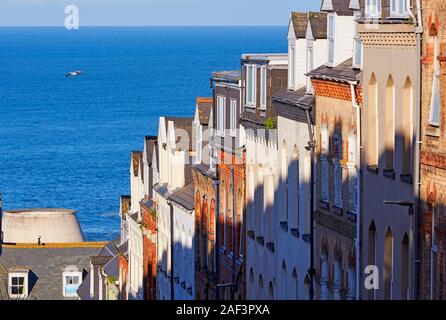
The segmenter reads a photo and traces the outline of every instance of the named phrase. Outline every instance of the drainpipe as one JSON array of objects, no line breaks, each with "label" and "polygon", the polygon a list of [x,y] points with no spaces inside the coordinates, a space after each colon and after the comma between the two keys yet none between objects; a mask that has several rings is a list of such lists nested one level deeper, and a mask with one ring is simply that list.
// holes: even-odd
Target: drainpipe
[{"label": "drainpipe", "polygon": [[[220,242],[219,235],[220,226],[219,223],[219,182],[218,178],[214,181],[215,189],[216,206],[215,227],[215,242],[214,246],[215,258],[215,266],[216,280],[216,284],[220,284],[219,283],[220,279],[219,274],[219,240]],[[216,285],[216,299],[218,300],[220,299],[219,290],[218,286]]]},{"label": "drainpipe", "polygon": [[355,88],[356,82],[354,83],[350,83],[352,104],[353,107],[356,111],[356,175],[356,186],[357,190],[356,195],[357,208],[356,231],[356,238],[355,242],[356,250],[356,271],[355,296],[356,300],[360,300],[361,295],[360,293],[361,271],[361,228],[361,161],[361,152],[362,148],[361,143],[361,122],[360,107],[356,99]]},{"label": "drainpipe", "polygon": [[[231,168],[232,188],[232,283],[236,284],[235,283],[235,270],[236,260],[235,253],[235,227],[234,229],[235,221],[235,190],[234,181],[235,183],[234,174],[234,168]],[[232,292],[232,300],[235,300],[235,286],[231,288]]]},{"label": "drainpipe", "polygon": [[416,299],[418,296],[417,280],[416,278],[419,258],[418,249],[418,214],[421,202],[420,197],[420,189],[421,185],[420,180],[420,149],[422,141],[421,140],[421,116],[420,112],[422,107],[421,100],[421,78],[422,74],[421,69],[421,51],[423,28],[421,6],[421,0],[416,0],[417,12],[417,26],[415,31],[417,35],[417,79],[416,102],[415,106],[416,132],[415,141],[416,139],[414,154],[414,163],[413,161],[414,169],[414,193],[416,201],[416,206],[417,206],[414,217],[414,228],[417,230],[414,234],[414,262],[412,260],[411,299]]},{"label": "drainpipe", "polygon": [[171,286],[170,291],[171,296],[171,300],[174,300],[174,250],[174,234],[173,207],[171,203],[169,203],[170,209],[170,246],[171,266],[171,277],[170,282]]}]

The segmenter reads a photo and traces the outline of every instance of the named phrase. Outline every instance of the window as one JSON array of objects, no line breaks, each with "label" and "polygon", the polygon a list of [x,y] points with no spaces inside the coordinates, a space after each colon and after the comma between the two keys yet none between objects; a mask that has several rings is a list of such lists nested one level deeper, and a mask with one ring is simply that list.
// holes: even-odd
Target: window
[{"label": "window", "polygon": [[366,17],[371,18],[379,18],[381,15],[381,0],[366,0],[366,4],[365,13]]},{"label": "window", "polygon": [[247,106],[253,108],[255,108],[256,84],[256,69],[254,65],[247,65],[246,69],[247,71]]},{"label": "window", "polygon": [[260,81],[261,86],[260,91],[260,110],[266,110],[267,94],[267,71],[266,66],[261,66],[260,69],[261,74],[260,77],[261,77]]},{"label": "window", "polygon": [[70,274],[64,275],[64,296],[67,297],[76,297],[77,295],[77,290],[79,287],[81,283],[81,273],[72,273],[74,274]]},{"label": "window", "polygon": [[407,0],[391,0],[391,16],[394,17],[407,17],[408,15],[407,4]]},{"label": "window", "polygon": [[10,272],[9,275],[9,297],[13,299],[26,299],[28,295],[28,275],[29,271],[27,270],[15,270],[17,271]]},{"label": "window", "polygon": [[[314,64],[313,45],[313,41],[308,41],[307,48],[307,73],[311,72],[314,68]],[[313,93],[313,89],[311,81],[311,79],[308,75],[307,77],[307,93],[311,94]]]},{"label": "window", "polygon": [[393,274],[393,236],[392,232],[389,227],[385,235],[384,252],[384,300],[392,300]]},{"label": "window", "polygon": [[237,100],[233,99],[231,99],[230,102],[230,133],[232,136],[236,136],[237,124]]},{"label": "window", "polygon": [[367,149],[366,147],[368,166],[378,166],[378,143],[377,145],[378,137],[378,98],[378,94],[377,81],[374,73],[371,78],[370,82],[368,86],[368,99],[367,118]]},{"label": "window", "polygon": [[289,49],[289,70],[288,68],[289,76],[289,90],[294,90],[295,88],[295,48],[292,46],[290,46]]},{"label": "window", "polygon": [[226,97],[218,96],[217,99],[217,131],[218,135],[223,136],[224,136],[225,132],[225,115]]},{"label": "window", "polygon": [[[355,21],[354,26],[355,30],[354,31],[354,57],[353,66],[357,68],[360,68],[362,64],[362,46],[358,31],[358,22]],[[354,17],[355,15],[355,20],[360,18],[361,13],[359,12],[355,12]]]},{"label": "window", "polygon": [[403,161],[402,172],[403,175],[408,175],[412,173],[412,134],[411,136],[412,128],[412,117],[413,103],[412,94],[413,96],[412,84],[410,78],[407,78],[403,90],[403,101],[402,124],[402,129],[401,127],[403,141],[402,156]]},{"label": "window", "polygon": [[200,163],[201,161],[202,142],[202,127],[200,124],[196,124],[196,163]]},{"label": "window", "polygon": [[439,79],[440,75],[440,67],[438,59],[439,51],[439,43],[438,36],[435,36],[434,65],[433,83],[432,88],[431,106],[430,109],[429,124],[433,126],[439,126],[440,118],[440,83]]},{"label": "window", "polygon": [[386,87],[386,93],[385,100],[386,98],[385,109],[385,158],[386,170],[394,170],[394,159],[395,137],[395,125],[394,121],[395,99],[395,89],[394,82],[392,76],[389,76]]},{"label": "window", "polygon": [[333,66],[334,62],[334,57],[335,49],[334,51],[335,39],[335,17],[333,14],[329,14],[328,19],[328,64]]}]

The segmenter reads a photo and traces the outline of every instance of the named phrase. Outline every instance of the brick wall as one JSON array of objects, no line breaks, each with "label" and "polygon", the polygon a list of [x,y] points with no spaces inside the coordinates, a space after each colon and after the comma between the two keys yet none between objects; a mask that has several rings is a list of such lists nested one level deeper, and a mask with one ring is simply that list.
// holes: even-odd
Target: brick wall
[{"label": "brick wall", "polygon": [[156,300],[156,287],[157,265],[156,256],[157,258],[156,249],[156,234],[157,236],[156,227],[156,212],[142,204],[141,208],[142,214],[143,238],[143,276],[144,298],[146,300]]},{"label": "brick wall", "polygon": [[[446,115],[444,106],[446,101],[444,93],[446,89],[446,80],[444,75],[446,64],[443,58],[446,54],[446,2],[442,0],[422,0],[424,27],[422,61],[422,129],[422,139],[420,159],[421,166],[420,175],[421,185],[420,189],[421,207],[419,230],[419,257],[420,261],[418,273],[419,299],[431,299],[431,289],[434,299],[446,299],[446,271],[445,267],[446,247],[446,239],[444,235],[446,224],[446,214],[445,210],[446,198],[446,142],[445,133]],[[440,124],[437,128],[429,125],[430,108],[432,93],[432,86],[436,59],[440,59],[441,72],[440,81],[441,102],[440,106]],[[437,257],[433,267],[435,273],[431,274],[432,222],[436,225],[435,231],[437,238],[436,244],[437,248]],[[435,57],[434,37],[436,33],[438,37],[440,50],[440,57]],[[436,286],[431,288],[431,279]]]}]

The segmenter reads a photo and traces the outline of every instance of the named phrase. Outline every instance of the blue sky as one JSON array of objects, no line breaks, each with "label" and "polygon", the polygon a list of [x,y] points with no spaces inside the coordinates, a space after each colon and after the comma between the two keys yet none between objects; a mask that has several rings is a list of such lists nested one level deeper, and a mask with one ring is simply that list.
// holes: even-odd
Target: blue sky
[{"label": "blue sky", "polygon": [[78,6],[80,14],[80,26],[176,26],[221,25],[287,25],[290,11],[297,11],[318,10],[320,6],[320,0],[0,0],[0,26],[63,26],[65,18],[64,10],[66,5],[72,4]]}]

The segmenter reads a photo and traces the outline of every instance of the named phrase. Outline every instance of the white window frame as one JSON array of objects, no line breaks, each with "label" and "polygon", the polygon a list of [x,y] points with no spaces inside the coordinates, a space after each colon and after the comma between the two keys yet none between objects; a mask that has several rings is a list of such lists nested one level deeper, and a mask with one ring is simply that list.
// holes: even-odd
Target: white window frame
[{"label": "white window frame", "polygon": [[402,18],[407,18],[409,15],[408,9],[408,5],[407,0],[391,0],[390,8],[391,12],[391,17]]},{"label": "white window frame", "polygon": [[363,61],[362,52],[363,54],[362,46],[358,30],[358,23],[356,20],[360,18],[361,14],[359,11],[355,11],[354,15],[355,19],[354,26],[354,44],[353,67],[358,68],[362,68],[362,59]]},{"label": "white window frame", "polygon": [[267,96],[267,70],[266,65],[262,65],[259,69],[260,69],[260,110],[266,110]]},{"label": "white window frame", "polygon": [[[29,293],[28,290],[28,283],[29,273],[27,272],[9,272],[8,277],[8,293],[10,298],[15,299],[25,299],[27,298]],[[18,293],[12,293],[12,288],[15,287],[23,287],[23,292],[22,294]],[[23,284],[13,284],[13,278],[15,278],[19,279],[23,278]]]},{"label": "white window frame", "polygon": [[66,290],[67,285],[70,285],[67,283],[67,279],[68,277],[72,278],[77,277],[79,282],[76,284],[73,285],[77,286],[76,291],[82,283],[82,271],[80,270],[76,271],[72,270],[68,271],[64,271],[62,276],[63,278],[63,289],[62,287],[64,297],[78,297],[77,292],[73,293],[67,293]]},{"label": "white window frame", "polygon": [[225,129],[226,121],[225,117],[226,111],[226,97],[224,96],[217,96],[217,133],[219,136],[224,137],[225,135]]},{"label": "white window frame", "polygon": [[365,14],[366,18],[380,18],[381,16],[381,0],[364,0],[366,1],[365,6]]},{"label": "white window frame", "polygon": [[[440,64],[438,60],[439,52],[439,41],[438,36],[435,36],[434,43],[435,50],[434,51],[434,69],[432,87],[432,92],[430,105],[429,122],[431,126],[439,127],[440,123],[441,98],[440,87],[441,89],[440,82]],[[433,106],[438,102],[438,109]],[[439,117],[436,121],[434,118],[435,116]],[[437,115],[434,113],[438,113]]]},{"label": "white window frame", "polygon": [[327,63],[329,66],[333,66],[335,62],[335,34],[336,30],[335,25],[335,14],[333,13],[329,13],[327,19],[327,42],[328,40],[327,49]]},{"label": "white window frame", "polygon": [[201,154],[202,144],[202,125],[200,124],[196,124],[196,163],[201,163],[202,153]]},{"label": "white window frame", "polygon": [[295,90],[295,64],[296,66],[295,61],[295,48],[294,46],[290,46],[289,49],[289,71],[288,69],[289,75],[289,90]]},{"label": "white window frame", "polygon": [[[307,62],[306,69],[307,73],[311,72],[314,68],[314,44],[312,40],[308,40],[310,41],[307,41],[307,54],[306,52],[307,57],[306,58]],[[306,80],[307,82],[307,87],[306,89],[307,93],[312,94],[313,92],[313,88],[312,84],[311,79],[308,75]]]},{"label": "white window frame", "polygon": [[230,100],[230,134],[235,137],[236,136],[237,126],[237,100],[232,98]]},{"label": "white window frame", "polygon": [[[246,74],[247,72],[246,81],[246,86],[247,90],[246,99],[246,103],[249,108],[255,108],[256,102],[256,90],[257,74],[256,70],[257,70],[256,66],[252,64],[248,64],[246,67]],[[250,79],[251,77],[251,81],[249,81]]]}]

